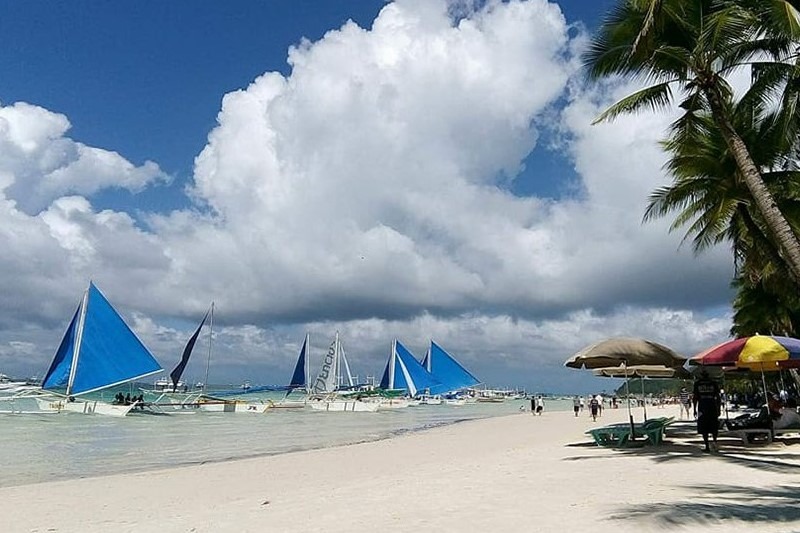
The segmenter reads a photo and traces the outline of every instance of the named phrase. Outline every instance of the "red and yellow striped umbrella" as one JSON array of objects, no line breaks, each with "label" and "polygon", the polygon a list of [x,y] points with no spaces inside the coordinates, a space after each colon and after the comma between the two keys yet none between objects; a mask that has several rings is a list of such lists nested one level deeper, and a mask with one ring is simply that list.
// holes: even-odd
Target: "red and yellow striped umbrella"
[{"label": "red and yellow striped umbrella", "polygon": [[758,371],[775,371],[785,368],[800,368],[800,339],[778,336],[757,335],[728,341],[712,347],[693,357],[690,362],[694,364],[720,366],[733,366]]}]

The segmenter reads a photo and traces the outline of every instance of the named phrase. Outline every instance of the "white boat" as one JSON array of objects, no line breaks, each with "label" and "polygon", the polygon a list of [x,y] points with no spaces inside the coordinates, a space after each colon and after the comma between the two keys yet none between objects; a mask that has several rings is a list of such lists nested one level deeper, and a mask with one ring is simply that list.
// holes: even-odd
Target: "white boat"
[{"label": "white boat", "polygon": [[37,386],[32,384],[27,381],[12,380],[10,377],[4,374],[0,373],[0,395],[15,394],[25,390],[34,390],[40,388]]},{"label": "white boat", "polygon": [[437,395],[423,395],[419,397],[419,405],[440,405],[444,402],[441,397]]},{"label": "white boat", "polygon": [[466,404],[467,402],[466,398],[446,398],[442,401],[445,405],[456,406],[462,406]]},{"label": "white boat", "polygon": [[173,391],[187,392],[187,386],[184,381],[178,379],[177,383],[173,383],[172,380],[165,377],[162,377],[154,381],[153,388],[153,392],[175,392]]},{"label": "white boat", "polygon": [[41,394],[36,399],[40,410],[46,412],[74,412],[86,414],[100,414],[112,416],[126,416],[139,402],[119,406],[81,396],[143,378],[162,371],[161,367],[149,351],[128,326],[94,284],[90,283],[70,323],[41,386]]},{"label": "white boat", "polygon": [[389,397],[382,397],[379,401],[379,409],[383,410],[394,409],[406,408],[410,406],[411,402],[408,398],[402,397],[393,398]]},{"label": "white boat", "polygon": [[317,397],[308,401],[307,405],[314,409],[312,410],[334,412],[375,412],[380,408],[380,403],[376,401],[365,401],[354,399],[347,399],[340,397],[333,397],[329,398]]},{"label": "white boat", "polygon": [[[207,320],[209,320],[209,345],[210,347],[213,323],[213,314],[214,304],[213,302],[193,334],[186,343],[180,361],[170,373],[169,378],[163,377],[156,380],[152,390],[142,390],[143,394],[147,394],[148,405],[152,409],[162,411],[174,411],[199,410],[199,401],[203,396],[204,386],[194,391],[189,391],[187,386],[181,377],[191,356],[198,338]],[[205,370],[208,372],[208,362]],[[209,349],[209,361],[210,359],[210,348]]]},{"label": "white boat", "polygon": [[342,397],[341,385],[346,376],[348,388],[353,388],[355,385],[344,350],[337,331],[334,339],[325,357],[320,371],[311,389],[308,404],[313,410],[331,412],[376,412],[380,404],[376,401],[365,401],[355,397]]}]

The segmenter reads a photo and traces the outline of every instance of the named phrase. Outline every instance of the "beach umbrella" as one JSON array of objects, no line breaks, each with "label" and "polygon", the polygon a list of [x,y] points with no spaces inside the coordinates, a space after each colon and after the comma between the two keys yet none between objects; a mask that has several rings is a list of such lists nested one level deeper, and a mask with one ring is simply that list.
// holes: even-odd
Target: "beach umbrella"
[{"label": "beach umbrella", "polygon": [[717,366],[734,366],[738,368],[745,368],[756,371],[768,371],[779,370],[783,368],[800,368],[800,339],[778,336],[757,335],[730,340],[714,346],[691,358],[690,364]]},{"label": "beach umbrella", "polygon": [[774,371],[779,371],[786,368],[800,368],[800,339],[781,336],[757,335],[730,340],[713,346],[691,358],[689,363],[706,366],[718,366],[733,367],[755,371],[760,371],[764,396],[766,402],[768,393],[766,383],[765,372]]},{"label": "beach umbrella", "polygon": [[[565,367],[581,369],[596,369],[614,367],[622,367],[622,372],[625,379],[626,395],[631,396],[627,378],[631,375],[626,371],[629,367],[645,365],[660,365],[666,367],[680,367],[685,363],[686,359],[669,348],[660,344],[645,339],[628,337],[614,337],[595,343],[584,348],[565,361]],[[626,398],[631,429],[631,436],[634,436],[634,423],[629,400]]]},{"label": "beach umbrella", "polygon": [[627,367],[645,365],[659,365],[667,367],[678,367],[683,365],[686,359],[669,348],[660,344],[641,338],[618,337],[607,339],[584,348],[568,359],[565,363],[566,367],[592,369],[612,367],[623,365]]}]

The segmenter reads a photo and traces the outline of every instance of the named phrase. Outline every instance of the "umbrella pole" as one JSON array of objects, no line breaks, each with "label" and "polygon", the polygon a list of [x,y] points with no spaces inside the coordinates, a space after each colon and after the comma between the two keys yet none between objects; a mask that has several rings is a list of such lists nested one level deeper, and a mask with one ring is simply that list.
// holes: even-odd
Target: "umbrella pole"
[{"label": "umbrella pole", "polygon": [[642,392],[643,411],[644,421],[645,422],[647,422],[646,403],[645,391],[644,380],[644,376],[640,376]]},{"label": "umbrella pole", "polygon": [[628,379],[627,366],[627,362],[623,361],[623,367],[625,375],[626,398],[626,402],[629,416],[630,426],[631,433],[630,440],[635,440],[635,429],[633,417],[631,410],[630,401],[630,393]]},{"label": "umbrella pole", "polygon": [[727,423],[729,420],[728,405],[728,396],[729,394],[725,378],[725,371],[722,372],[723,390],[725,391],[724,395],[723,406],[725,413],[725,417]]},{"label": "umbrella pole", "polygon": [[765,401],[765,405],[767,412],[769,422],[770,434],[770,439],[773,440],[774,436],[773,422],[769,406],[768,394],[763,366],[763,361],[760,365],[761,372],[762,384],[764,391]]}]

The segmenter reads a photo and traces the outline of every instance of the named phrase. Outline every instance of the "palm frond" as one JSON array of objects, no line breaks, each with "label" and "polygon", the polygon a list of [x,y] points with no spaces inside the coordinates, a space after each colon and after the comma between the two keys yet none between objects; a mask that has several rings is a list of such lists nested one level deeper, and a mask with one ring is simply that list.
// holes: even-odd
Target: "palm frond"
[{"label": "palm frond", "polygon": [[653,110],[659,110],[667,107],[670,103],[672,99],[672,93],[669,85],[675,80],[671,80],[666,82],[651,86],[636,92],[615,103],[607,109],[597,118],[592,122],[595,124],[613,119],[620,114],[636,112],[646,108]]}]

